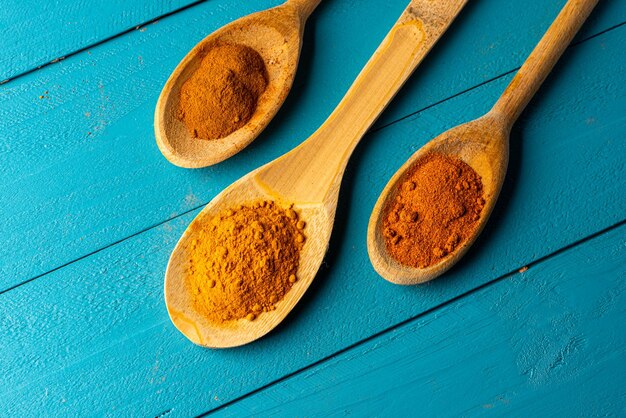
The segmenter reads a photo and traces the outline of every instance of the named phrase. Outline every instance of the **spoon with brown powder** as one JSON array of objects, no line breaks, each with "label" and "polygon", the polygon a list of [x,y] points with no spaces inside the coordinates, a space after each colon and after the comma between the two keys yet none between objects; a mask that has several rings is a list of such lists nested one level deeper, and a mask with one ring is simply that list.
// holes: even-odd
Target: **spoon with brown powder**
[{"label": "spoon with brown powder", "polygon": [[230,347],[248,343],[268,333],[283,320],[301,298],[313,280],[322,262],[330,239],[342,176],[351,153],[364,134],[448,27],[467,0],[412,0],[337,107],[322,126],[297,148],[238,180],[213,199],[196,218],[182,236],[171,256],[165,276],[165,299],[170,317],[177,328],[194,343],[209,347]]},{"label": "spoon with brown powder", "polygon": [[437,277],[450,268],[463,256],[485,226],[495,204],[504,180],[508,161],[509,136],[512,126],[535,93],[595,6],[599,0],[569,0],[560,13],[490,112],[480,118],[449,130],[429,142],[415,153],[392,177],[378,199],[370,218],[367,239],[370,259],[375,269],[382,277],[391,282],[406,285],[422,283]]},{"label": "spoon with brown powder", "polygon": [[214,32],[199,43],[187,54],[175,69],[164,86],[157,103],[154,122],[156,142],[163,155],[175,165],[188,168],[206,167],[220,162],[239,152],[254,140],[265,128],[276,114],[290,91],[297,68],[306,20],[322,0],[288,0],[282,5],[238,19]]}]

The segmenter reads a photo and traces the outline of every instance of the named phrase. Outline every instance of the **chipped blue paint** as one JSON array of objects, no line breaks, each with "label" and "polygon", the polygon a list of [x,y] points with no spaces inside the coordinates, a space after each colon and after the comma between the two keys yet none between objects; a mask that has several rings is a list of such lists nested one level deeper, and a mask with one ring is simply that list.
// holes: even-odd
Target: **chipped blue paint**
[{"label": "chipped blue paint", "polygon": [[[623,44],[626,30],[614,30],[574,48],[567,67],[559,69],[560,79],[549,83],[525,117],[514,139],[523,149],[512,155],[512,169],[499,206],[482,238],[463,261],[446,276],[424,287],[398,287],[381,280],[373,271],[366,256],[365,237],[368,216],[378,192],[371,185],[384,186],[380,178],[392,173],[400,163],[401,155],[384,154],[392,142],[405,154],[427,139],[429,126],[437,121],[471,118],[482,106],[492,102],[509,80],[496,80],[370,135],[349,169],[327,261],[303,301],[275,332],[251,345],[232,350],[214,351],[192,346],[170,323],[163,304],[163,272],[172,247],[197,210],[130,238],[22,286],[0,295],[0,375],[0,406],[11,413],[31,415],[43,409],[53,415],[67,413],[155,415],[172,408],[171,416],[187,416],[214,408],[432,308],[556,250],[607,225],[624,219],[621,179],[604,184],[589,180],[610,178],[623,167],[624,141],[615,140],[626,121],[609,112],[619,108],[625,97],[619,91],[595,90],[602,80],[583,72],[590,59],[607,70],[615,67],[612,54],[601,53]],[[567,88],[567,79],[576,80],[579,93],[586,95],[590,108],[574,106],[581,99]],[[598,122],[587,126],[588,110],[592,109]],[[584,162],[586,176],[579,175]]]}]

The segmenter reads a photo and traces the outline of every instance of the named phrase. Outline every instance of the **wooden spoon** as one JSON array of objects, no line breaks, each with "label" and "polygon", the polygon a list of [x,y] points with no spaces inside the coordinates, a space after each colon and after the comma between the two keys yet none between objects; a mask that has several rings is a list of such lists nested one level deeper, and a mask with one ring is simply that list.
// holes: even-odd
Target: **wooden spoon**
[{"label": "wooden spoon", "polygon": [[[429,142],[416,152],[393,176],[381,194],[373,210],[368,227],[368,252],[374,268],[382,277],[391,282],[405,285],[422,283],[433,279],[452,267],[466,252],[485,226],[495,204],[504,180],[508,161],[509,136],[512,126],[535,93],[595,6],[599,0],[569,0],[532,53],[520,69],[490,112],[478,119],[448,130]],[[415,268],[403,265],[392,258],[387,252],[382,231],[383,214],[388,200],[395,197],[406,172],[418,159],[431,152],[440,153],[458,158],[468,164],[481,176],[486,203],[473,236],[437,264],[424,268]]]},{"label": "wooden spoon", "polygon": [[297,275],[299,279],[283,299],[276,304],[276,310],[263,313],[254,321],[239,320],[222,327],[210,323],[193,309],[184,282],[186,248],[194,238],[193,223],[182,236],[171,256],[165,276],[165,297],[170,317],[177,328],[193,342],[207,347],[230,347],[248,343],[266,334],[281,322],[307,290],[320,266],[327,248],[332,229],[341,180],[348,160],[357,143],[453,20],[467,0],[413,0],[364,68],[338,106],[320,128],[306,141],[290,152],[241,178],[213,199],[195,219],[194,223],[239,204],[264,199],[274,200],[285,205],[292,204],[307,225],[304,231],[307,238],[302,251]]},{"label": "wooden spoon", "polygon": [[[164,86],[157,103],[154,122],[156,142],[163,155],[175,165],[188,168],[197,168],[209,166],[225,160],[240,151],[253,141],[265,128],[275,115],[290,91],[296,72],[306,20],[321,0],[290,0],[277,7],[243,17],[217,30],[197,44],[183,59],[175,69]],[[224,138],[204,140],[192,137],[182,122],[176,117],[179,105],[180,90],[184,82],[197,70],[206,50],[218,43],[226,43],[246,45],[257,51],[263,59],[269,76],[269,82],[266,90],[259,98],[255,112],[247,124]]]}]

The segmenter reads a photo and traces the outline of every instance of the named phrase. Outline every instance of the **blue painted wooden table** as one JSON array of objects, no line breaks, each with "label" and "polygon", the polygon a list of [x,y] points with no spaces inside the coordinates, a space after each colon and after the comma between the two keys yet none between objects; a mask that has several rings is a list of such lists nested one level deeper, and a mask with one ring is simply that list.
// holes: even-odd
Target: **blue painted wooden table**
[{"label": "blue painted wooden table", "polygon": [[202,207],[223,188],[247,172],[293,148],[324,121],[405,6],[406,0],[324,0],[307,25],[301,62],[291,95],[269,128],[246,150],[222,164],[198,171],[175,168],[161,156],[154,142],[152,120],[156,99],[168,75],[187,51],[207,34],[239,16],[278,4],[278,0],[247,2],[233,0],[69,1],[46,2],[9,0],[0,9],[0,154],[0,383],[0,416],[248,416],[404,415],[626,416],[626,140],[626,1],[602,0],[514,129],[509,170],[504,189],[487,229],[462,262],[442,278],[420,287],[397,287],[377,277],[367,258],[365,239],[368,216],[387,179],[422,144],[446,129],[476,117],[488,110],[561,8],[565,0],[526,1],[473,0],[358,147],[348,167],[340,197],[336,225],[325,262],[308,293],[284,323],[267,337],[241,348],[217,351],[193,346],[170,324],[163,300],[163,277],[168,256],[181,233]]}]

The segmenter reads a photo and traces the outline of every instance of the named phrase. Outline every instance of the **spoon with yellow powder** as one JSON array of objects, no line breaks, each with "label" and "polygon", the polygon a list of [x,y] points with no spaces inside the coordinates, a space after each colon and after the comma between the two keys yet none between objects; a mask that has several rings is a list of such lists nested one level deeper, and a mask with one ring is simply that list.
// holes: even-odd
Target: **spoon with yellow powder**
[{"label": "spoon with yellow powder", "polygon": [[405,285],[423,283],[437,277],[453,266],[467,251],[484,227],[495,204],[504,180],[508,161],[509,137],[511,128],[595,6],[599,0],[569,0],[560,13],[490,112],[478,119],[451,129],[432,140],[414,154],[393,176],[381,194],[373,210],[369,223],[367,240],[370,259],[377,272],[388,281]]},{"label": "spoon with yellow powder", "polygon": [[173,164],[188,168],[206,167],[220,162],[239,152],[254,140],[265,128],[276,114],[290,91],[297,68],[306,20],[322,0],[289,0],[280,6],[243,17],[217,30],[197,44],[183,59],[175,69],[164,86],[157,103],[154,122],[156,142],[163,155]]},{"label": "spoon with yellow powder", "polygon": [[169,314],[176,327],[193,342],[208,347],[230,347],[245,344],[263,336],[279,324],[298,302],[314,279],[327,249],[333,225],[341,180],[350,155],[361,138],[448,27],[467,0],[412,0],[337,107],[323,125],[308,139],[292,151],[241,178],[213,199],[203,210],[185,232],[172,253],[165,276],[165,296]]}]

